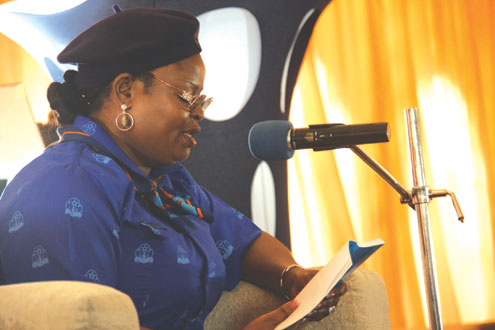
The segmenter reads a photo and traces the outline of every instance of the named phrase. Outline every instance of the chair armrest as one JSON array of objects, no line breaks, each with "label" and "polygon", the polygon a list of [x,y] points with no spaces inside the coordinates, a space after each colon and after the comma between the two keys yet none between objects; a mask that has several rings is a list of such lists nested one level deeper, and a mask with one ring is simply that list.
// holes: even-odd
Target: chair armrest
[{"label": "chair armrest", "polygon": [[[347,286],[347,292],[340,300],[336,310],[332,315],[319,322],[310,322],[300,323],[290,328],[303,330],[320,329],[346,329],[350,330],[369,329],[390,329],[390,321],[388,299],[384,283],[382,279],[377,273],[363,268],[358,268],[349,278],[346,282]],[[261,315],[275,309],[285,302],[285,299],[276,294],[246,282],[241,282],[232,292],[224,292],[218,304],[205,321],[205,330],[230,330],[241,329],[252,320]]]},{"label": "chair armrest", "polygon": [[0,286],[0,329],[26,329],[53,330],[82,329],[111,330],[115,329],[138,330],[139,326],[138,316],[132,300],[125,294],[110,287],[92,283],[72,281],[49,281],[14,284]]}]

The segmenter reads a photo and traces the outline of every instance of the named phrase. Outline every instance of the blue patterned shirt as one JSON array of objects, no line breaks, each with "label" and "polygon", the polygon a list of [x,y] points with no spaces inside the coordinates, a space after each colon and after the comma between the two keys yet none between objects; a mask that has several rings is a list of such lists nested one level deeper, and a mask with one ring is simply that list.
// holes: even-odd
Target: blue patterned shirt
[{"label": "blue patterned shirt", "polygon": [[[262,233],[249,219],[198,185],[180,162],[170,167],[152,170],[150,178],[163,177],[161,184],[167,190],[210,212],[214,220],[210,223],[191,215],[176,214],[169,210],[168,217],[181,225],[180,230],[156,216],[139,202],[133,183],[115,160],[94,150],[89,144],[77,141],[67,141],[51,147],[28,165],[9,183],[0,200],[0,275],[6,283],[55,280],[73,280],[94,282],[113,287],[129,295],[135,304],[142,326],[154,329],[202,329],[204,320],[217,302],[223,290],[231,290],[240,281],[242,257],[252,242]],[[136,166],[99,125],[85,117],[79,116],[73,125],[97,141],[134,172],[141,173]]]}]

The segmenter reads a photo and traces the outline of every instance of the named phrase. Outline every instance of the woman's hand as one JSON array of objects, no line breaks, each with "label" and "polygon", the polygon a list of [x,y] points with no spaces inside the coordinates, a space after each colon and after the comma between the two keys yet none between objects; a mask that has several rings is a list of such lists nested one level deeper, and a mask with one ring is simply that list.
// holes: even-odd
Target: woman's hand
[{"label": "woman's hand", "polygon": [[[283,285],[284,283],[284,291],[290,298],[294,298],[312,278],[319,270],[296,267],[288,272],[284,278]],[[329,315],[330,313],[334,311],[340,298],[347,290],[345,283],[343,281],[339,286],[333,289],[317,306],[317,307],[303,319],[313,321],[318,321]]]},{"label": "woman's hand", "polygon": [[257,318],[248,324],[243,330],[272,330],[280,323],[290,315],[297,307],[297,303],[293,300],[291,300],[270,313],[265,314]]}]

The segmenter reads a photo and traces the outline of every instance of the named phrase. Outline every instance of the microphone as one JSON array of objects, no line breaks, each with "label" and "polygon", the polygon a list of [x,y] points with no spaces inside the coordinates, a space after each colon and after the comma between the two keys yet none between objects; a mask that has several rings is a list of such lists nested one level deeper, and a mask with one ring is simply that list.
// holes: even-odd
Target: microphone
[{"label": "microphone", "polygon": [[300,149],[307,149],[311,148],[315,151],[330,150],[340,148],[345,148],[360,144],[366,144],[384,142],[388,142],[390,137],[390,129],[387,122],[364,124],[355,124],[351,125],[339,124],[329,124],[311,125],[307,128],[302,128],[294,129],[290,122],[281,120],[272,120],[257,123],[250,128],[248,139],[249,148],[252,155],[259,160],[283,160],[291,158],[295,150]]}]

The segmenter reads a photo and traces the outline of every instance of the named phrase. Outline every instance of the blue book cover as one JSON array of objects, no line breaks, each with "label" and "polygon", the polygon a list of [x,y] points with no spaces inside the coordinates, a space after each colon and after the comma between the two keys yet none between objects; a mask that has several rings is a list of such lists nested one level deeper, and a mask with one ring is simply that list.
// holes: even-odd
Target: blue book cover
[{"label": "blue book cover", "polygon": [[356,269],[370,256],[383,245],[384,245],[384,241],[380,239],[375,240],[371,241],[358,245],[358,243],[352,240],[348,241],[349,253],[352,261],[352,265],[347,271],[342,278],[341,281],[346,280],[352,272]]},{"label": "blue book cover", "polygon": [[357,268],[384,244],[384,240],[379,239],[374,240],[359,244],[355,241],[351,240],[347,242],[327,264],[319,270],[319,271],[307,284],[294,299],[298,302],[298,307],[282,322],[274,330],[285,329],[301,319],[314,309],[329,292],[341,282],[348,278],[352,273]]}]

